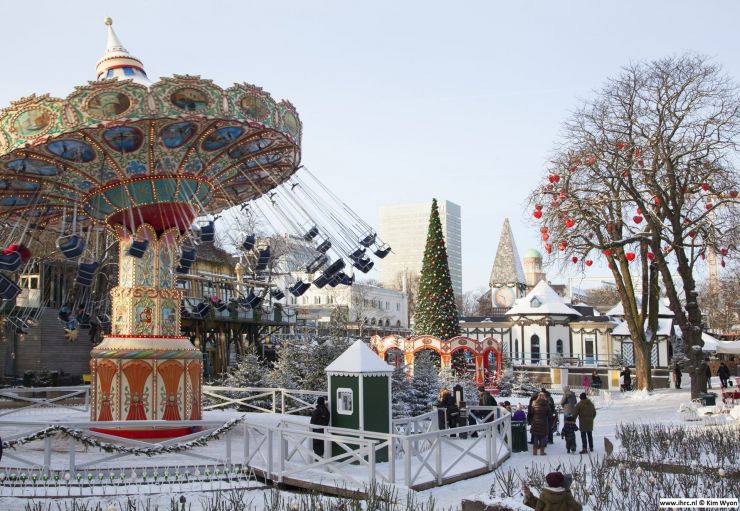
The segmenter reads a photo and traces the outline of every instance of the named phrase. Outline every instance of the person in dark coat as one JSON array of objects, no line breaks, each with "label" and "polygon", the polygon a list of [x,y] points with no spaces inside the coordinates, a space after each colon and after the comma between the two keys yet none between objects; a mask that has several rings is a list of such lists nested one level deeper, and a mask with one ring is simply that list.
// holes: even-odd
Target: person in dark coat
[{"label": "person in dark coat", "polygon": [[577,449],[576,439],[575,432],[578,431],[578,427],[576,425],[576,419],[570,414],[565,414],[564,419],[564,425],[561,434],[561,436],[565,439],[567,452],[570,453],[572,452],[575,453]]},{"label": "person in dark coat", "polygon": [[[316,406],[311,415],[310,424],[314,426],[328,426],[330,422],[330,412],[326,406],[324,397],[320,396],[317,400]],[[323,457],[324,453],[324,439],[313,439],[313,450],[318,456]],[[322,427],[311,427],[311,432],[324,433],[324,428]]]},{"label": "person in dark coat", "polygon": [[550,409],[548,419],[548,443],[553,445],[554,441],[553,437],[556,427],[555,425],[557,420],[556,413],[556,409],[554,400],[550,392],[544,388],[540,391],[543,392],[547,398]]},{"label": "person in dark coat", "polygon": [[675,388],[677,389],[681,389],[682,372],[679,364],[677,363],[675,366],[674,370],[675,382]]},{"label": "person in dark coat", "polygon": [[[534,402],[538,399],[539,395],[538,393],[534,393],[530,398],[527,409],[527,422],[530,428],[532,424],[532,420],[534,416]],[[533,445],[534,441],[533,434],[531,435],[529,443]]]},{"label": "person in dark coat", "polygon": [[601,389],[602,383],[601,379],[596,370],[595,369],[592,373],[591,378],[591,387],[595,389]]},{"label": "person in dark coat", "polygon": [[623,379],[622,388],[623,391],[632,391],[631,385],[632,386],[630,369],[626,365],[620,375]]},{"label": "person in dark coat", "polygon": [[722,388],[728,388],[728,381],[731,375],[729,369],[725,363],[721,362],[719,367],[717,371],[717,374],[720,380]]},{"label": "person in dark coat", "polygon": [[[479,398],[479,406],[497,406],[497,402],[495,398],[486,390],[484,386],[478,386]],[[479,411],[478,414],[479,419],[484,419],[487,415],[488,417],[484,422],[491,422],[494,420],[495,414],[491,413],[487,411]]]},{"label": "person in dark coat", "polygon": [[540,492],[539,497],[534,496],[526,483],[523,487],[524,501],[525,505],[537,511],[582,511],[582,505],[577,502],[569,490],[569,485],[566,481],[566,476],[559,472],[552,472],[547,474],[545,478],[546,484]]},{"label": "person in dark coat", "polygon": [[711,381],[712,375],[711,370],[708,363],[704,362],[705,368],[705,375],[707,382],[707,388],[712,390],[712,386]]},{"label": "person in dark coat", "polygon": [[438,411],[439,429],[444,429],[448,427],[452,428],[457,427],[457,420],[459,416],[459,409],[451,393],[446,387],[440,390],[437,403],[434,405],[439,409],[445,409]]},{"label": "person in dark coat", "polygon": [[576,406],[573,417],[578,419],[578,424],[581,432],[582,448],[581,454],[589,453],[589,449],[593,453],[593,438],[592,434],[594,425],[594,420],[596,416],[596,410],[594,405],[587,397],[586,393],[581,393],[579,402]]},{"label": "person in dark coat", "polygon": [[550,405],[546,396],[544,393],[540,393],[539,396],[532,406],[533,410],[531,417],[531,431],[533,439],[533,455],[537,455],[538,448],[540,455],[545,455],[545,446],[547,445],[550,411]]}]

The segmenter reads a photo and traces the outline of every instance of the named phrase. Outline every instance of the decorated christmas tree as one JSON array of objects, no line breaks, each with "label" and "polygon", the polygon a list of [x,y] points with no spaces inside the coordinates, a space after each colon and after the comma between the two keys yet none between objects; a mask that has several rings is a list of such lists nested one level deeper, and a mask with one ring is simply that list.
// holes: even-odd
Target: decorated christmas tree
[{"label": "decorated christmas tree", "polygon": [[445,340],[457,336],[459,332],[459,319],[449,271],[447,253],[440,219],[436,199],[432,203],[432,207],[422,269],[420,279],[417,303],[414,315],[414,331],[416,335],[431,335]]},{"label": "decorated christmas tree", "polygon": [[411,379],[408,375],[405,366],[398,366],[394,371],[391,384],[392,390],[392,413],[394,419],[409,417],[412,415],[412,404],[415,400]]}]

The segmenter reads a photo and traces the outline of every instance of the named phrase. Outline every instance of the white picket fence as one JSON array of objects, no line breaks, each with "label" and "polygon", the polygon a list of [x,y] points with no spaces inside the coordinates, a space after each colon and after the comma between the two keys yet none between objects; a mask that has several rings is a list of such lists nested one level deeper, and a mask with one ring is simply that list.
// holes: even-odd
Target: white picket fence
[{"label": "white picket fence", "polygon": [[[511,417],[503,408],[477,407],[481,413],[490,415],[492,421],[451,429],[438,429],[436,411],[410,419],[394,420],[391,434],[326,427],[323,432],[313,432],[305,419],[288,419],[283,416],[307,410],[322,392],[305,392],[286,389],[240,389],[224,387],[205,387],[204,391],[212,398],[211,409],[236,408],[264,412],[263,416],[234,413],[242,422],[205,445],[179,449],[182,444],[207,436],[224,426],[225,421],[135,421],[138,428],[193,428],[191,435],[159,441],[146,441],[123,438],[92,429],[101,428],[101,423],[93,421],[31,421],[10,417],[0,418],[0,431],[12,426],[14,433],[3,437],[6,442],[29,436],[53,425],[62,426],[102,444],[98,447],[89,446],[76,437],[61,431],[5,451],[0,479],[0,494],[26,494],[34,488],[47,495],[126,495],[137,485],[187,485],[212,489],[233,484],[247,486],[256,474],[269,481],[317,489],[353,489],[359,492],[375,482],[391,483],[413,489],[427,488],[495,469],[511,455]],[[108,452],[103,448],[110,445],[129,450],[144,448],[165,449],[153,457],[121,452]],[[41,396],[36,392],[27,407],[60,406],[56,396]],[[131,428],[131,421],[105,422],[104,428]],[[313,449],[314,439],[325,444],[325,456],[318,456]],[[271,420],[273,411],[284,415]]]}]

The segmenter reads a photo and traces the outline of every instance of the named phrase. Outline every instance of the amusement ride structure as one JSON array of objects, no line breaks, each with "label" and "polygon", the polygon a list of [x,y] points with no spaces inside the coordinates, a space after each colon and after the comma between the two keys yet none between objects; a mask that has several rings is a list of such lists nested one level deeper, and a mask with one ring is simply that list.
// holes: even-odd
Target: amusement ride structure
[{"label": "amusement ride structure", "polygon": [[[241,308],[257,308],[263,300],[282,300],[287,293],[300,297],[309,287],[352,285],[355,270],[367,273],[374,263],[369,254],[382,258],[391,250],[378,239],[375,232],[305,169],[296,175],[300,163],[302,126],[295,108],[287,101],[277,102],[261,88],[241,83],[225,89],[196,76],[176,76],[151,82],[141,61],[124,49],[108,20],[107,52],[97,64],[97,80],[77,89],[65,99],[34,95],[15,102],[0,112],[0,220],[7,235],[7,247],[0,256],[0,299],[13,302],[19,293],[18,279],[34,258],[34,233],[57,232],[57,251],[77,265],[76,292],[60,315],[67,329],[74,330],[74,320],[83,321],[92,301],[106,303],[111,330],[91,353],[91,419],[97,421],[126,420],[184,420],[201,418],[202,354],[180,331],[182,292],[177,285],[177,275],[188,272],[201,245],[214,242],[217,216],[228,209],[263,215],[267,223],[300,240],[305,253],[301,261],[302,276],[280,288],[265,280],[272,249],[233,214],[224,214],[221,222],[232,222],[225,234],[249,262],[244,292],[236,301]],[[110,299],[90,292],[100,270],[107,237],[114,236],[117,249],[118,285],[110,289]],[[204,300],[197,313],[216,305]],[[28,328],[32,322],[16,321],[17,328]]]}]

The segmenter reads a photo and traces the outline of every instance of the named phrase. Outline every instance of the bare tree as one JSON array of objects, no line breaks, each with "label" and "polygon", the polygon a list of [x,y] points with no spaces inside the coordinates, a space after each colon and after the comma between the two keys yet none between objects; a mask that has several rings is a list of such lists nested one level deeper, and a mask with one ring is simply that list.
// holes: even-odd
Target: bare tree
[{"label": "bare tree", "polygon": [[740,322],[740,269],[736,265],[719,277],[716,288],[711,288],[706,281],[699,284],[699,303],[707,319],[707,325],[710,330],[716,332],[726,332],[731,330],[732,326]]},{"label": "bare tree", "polygon": [[396,277],[392,286],[393,289],[402,290],[405,288],[406,292],[408,319],[407,324],[411,325],[411,321],[414,315],[420,280],[420,275],[417,273],[408,273],[399,272]]},{"label": "bare tree", "polygon": [[620,296],[615,286],[609,285],[604,285],[600,287],[588,289],[584,292],[584,303],[590,306],[597,307],[611,307],[620,302]]},{"label": "bare tree", "polygon": [[[639,357],[639,346],[647,347],[657,329],[656,318],[649,317],[646,337],[641,328],[645,312],[657,309],[658,284],[653,275],[659,273],[683,337],[694,398],[706,385],[701,347],[702,318],[698,303],[694,269],[710,248],[724,257],[736,250],[739,225],[734,211],[738,195],[737,173],[734,165],[740,121],[740,105],[735,84],[722,75],[720,68],[701,57],[688,55],[625,67],[620,75],[609,80],[594,100],[585,103],[564,126],[563,143],[555,156],[548,184],[531,197],[539,206],[535,215],[547,221],[542,235],[556,240],[545,249],[551,253],[554,246],[577,262],[588,265],[596,249],[609,261],[625,310],[625,317]],[[643,297],[641,310],[635,301],[630,269],[633,261],[643,281]],[[675,268],[680,278],[676,281],[671,270]],[[544,211],[545,198],[551,207]]]},{"label": "bare tree", "polygon": [[460,316],[476,316],[479,310],[479,305],[481,297],[487,293],[487,288],[481,287],[477,289],[465,292],[462,296],[462,302],[460,312]]}]

